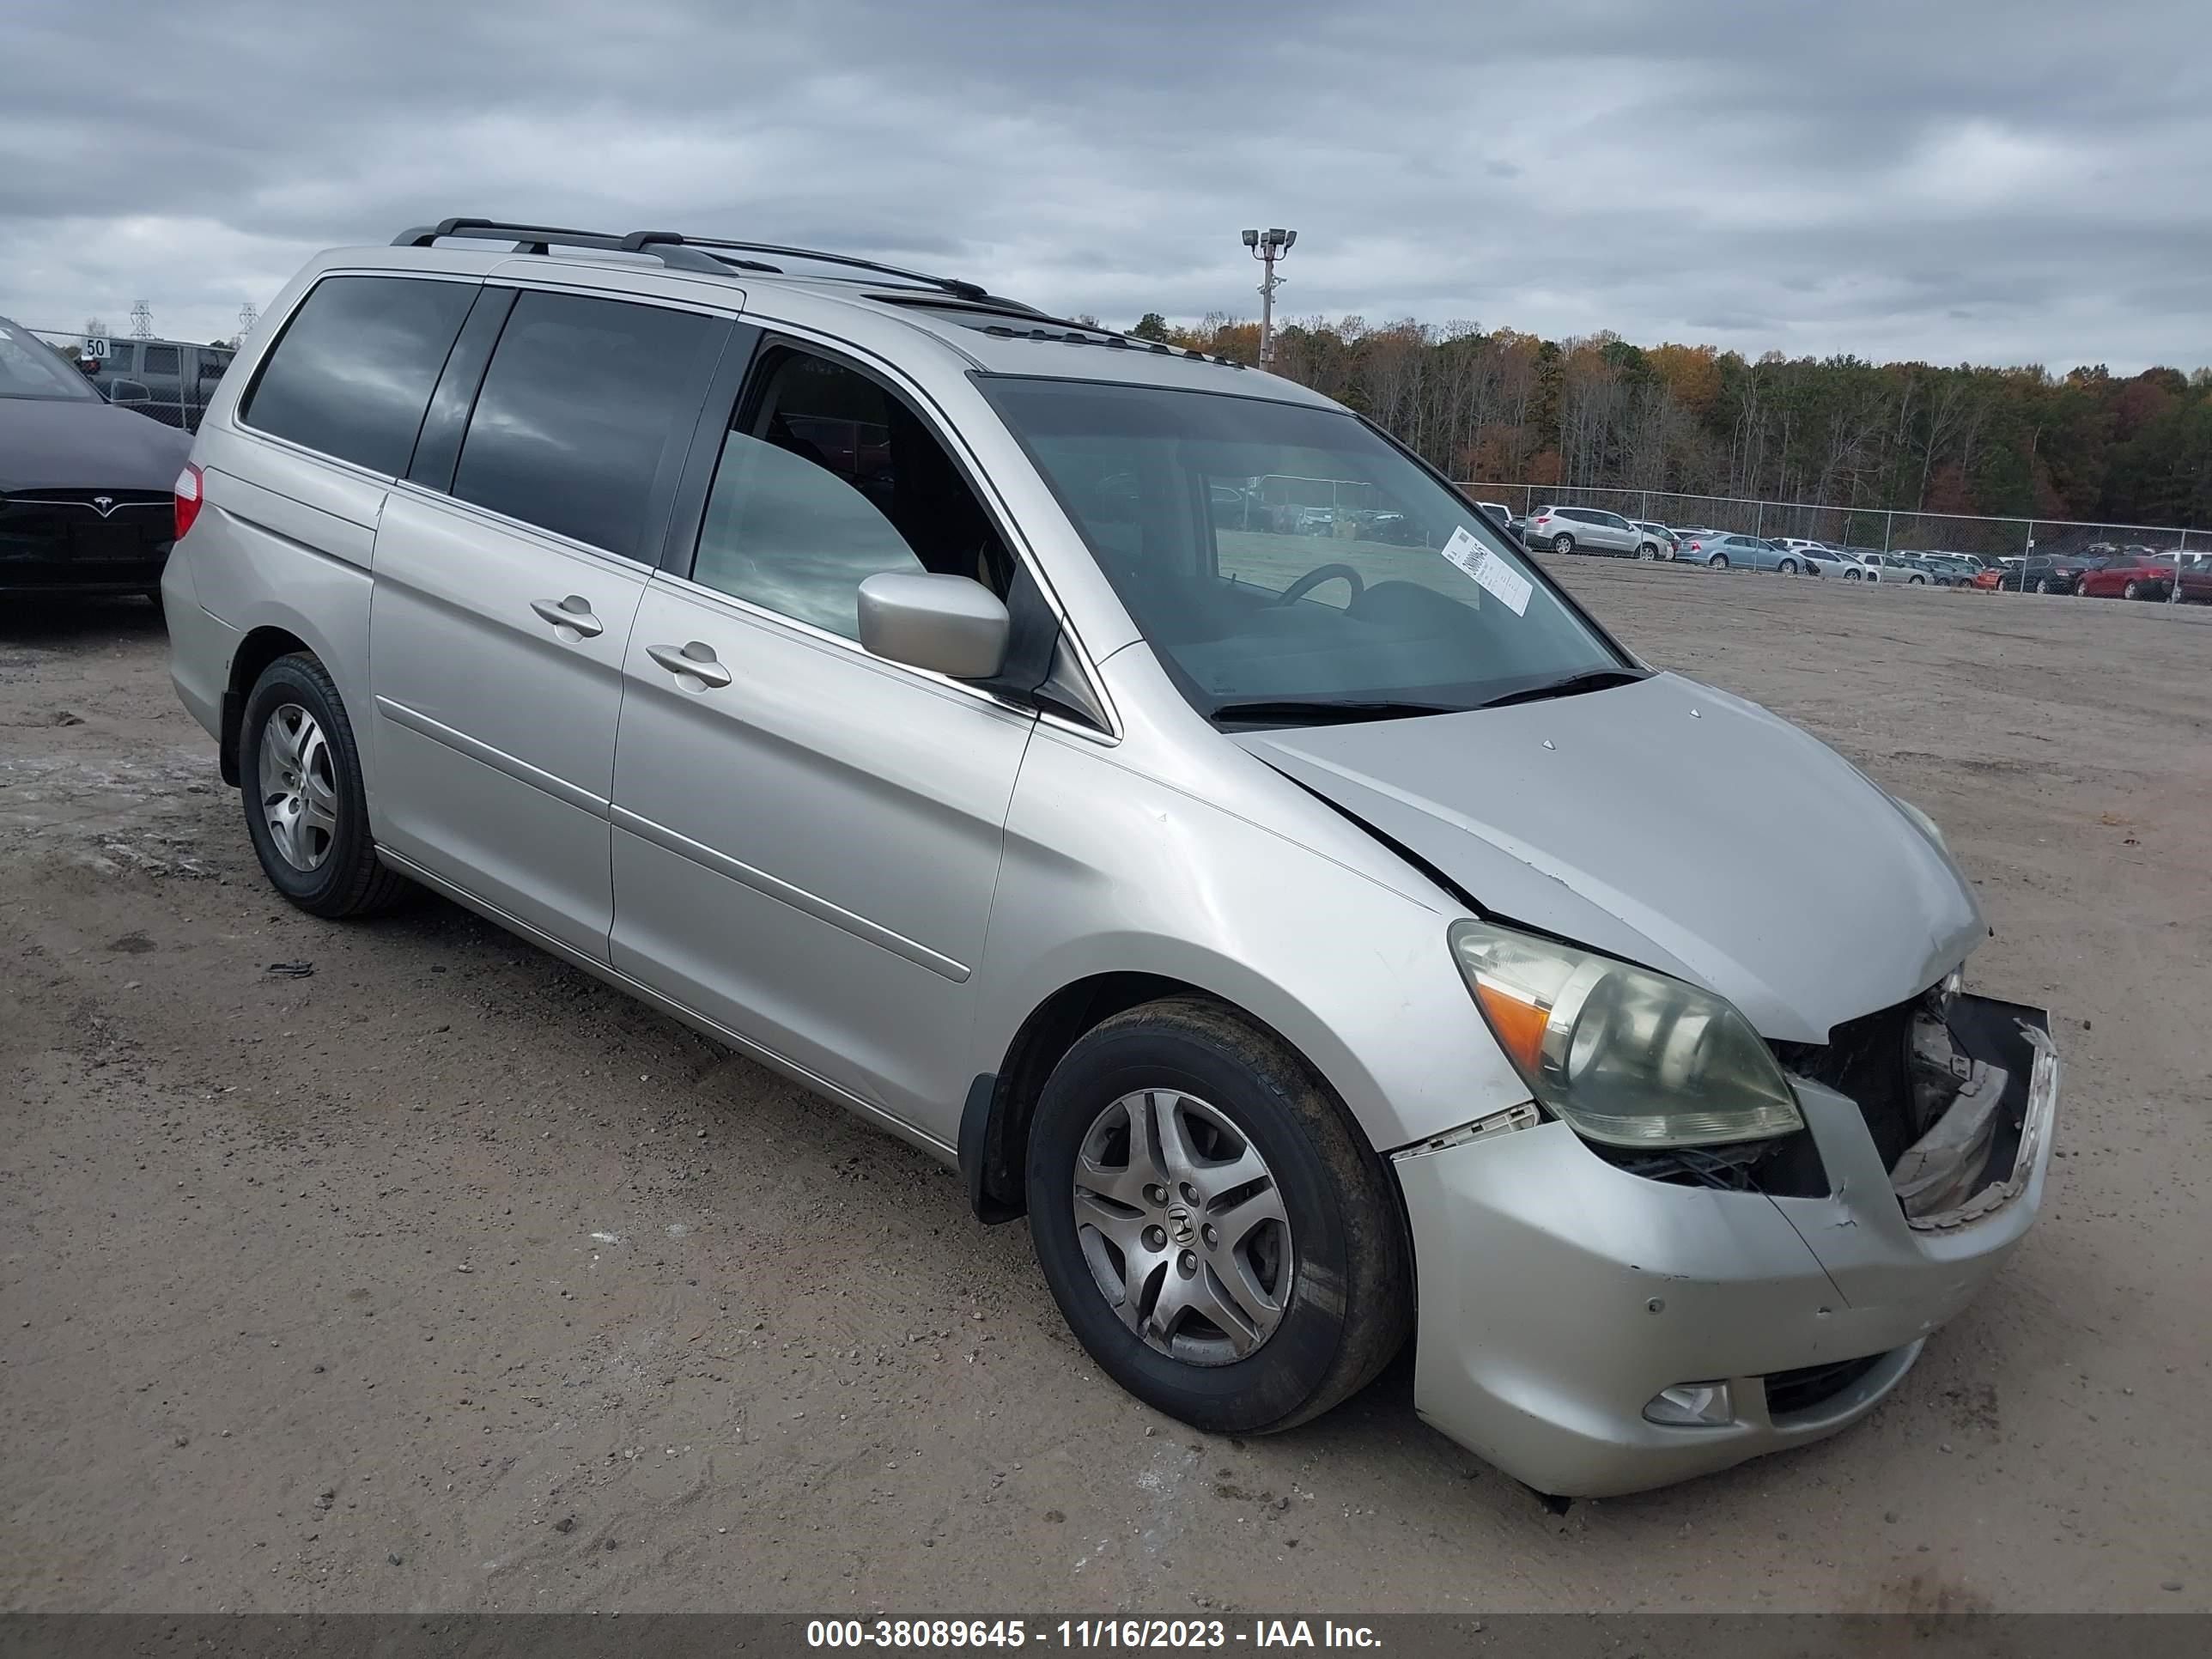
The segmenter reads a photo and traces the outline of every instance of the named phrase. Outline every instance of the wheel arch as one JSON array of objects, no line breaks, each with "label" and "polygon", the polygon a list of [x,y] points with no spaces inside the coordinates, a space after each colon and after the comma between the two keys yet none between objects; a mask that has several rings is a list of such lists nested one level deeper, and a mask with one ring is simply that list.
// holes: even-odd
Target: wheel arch
[{"label": "wheel arch", "polygon": [[223,782],[234,787],[240,782],[239,742],[245,704],[254,685],[270,664],[289,654],[301,653],[320,656],[309,643],[286,626],[265,624],[252,629],[241,639],[232,657],[222,700],[219,744],[219,764]]},{"label": "wheel arch", "polygon": [[[1205,1001],[1234,1016],[1296,1054],[1342,1103],[1344,1097],[1324,1066],[1308,1050],[1239,1000],[1191,979],[1154,971],[1103,971],[1071,981],[1046,995],[1025,1017],[1009,1043],[996,1072],[977,1075],[971,1083],[962,1112],[955,1152],[972,1210],[987,1225],[1012,1220],[1026,1214],[1025,1169],[1029,1136],[1039,1097],[1058,1063],[1085,1035],[1115,1015],[1151,1002],[1181,998]],[[1346,1104],[1355,1133],[1371,1139],[1371,1131]]]}]

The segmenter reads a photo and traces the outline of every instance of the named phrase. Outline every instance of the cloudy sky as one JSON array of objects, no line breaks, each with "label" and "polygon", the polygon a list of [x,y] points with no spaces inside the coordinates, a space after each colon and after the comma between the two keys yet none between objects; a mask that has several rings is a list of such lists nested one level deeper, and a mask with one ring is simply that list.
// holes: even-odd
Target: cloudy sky
[{"label": "cloudy sky", "polygon": [[0,311],[28,325],[73,329],[95,313],[122,333],[143,297],[161,334],[201,338],[234,331],[240,302],[265,303],[310,252],[459,213],[622,229],[665,227],[859,251],[970,277],[1041,305],[1127,325],[1142,313],[1256,314],[1256,270],[1237,239],[1244,225],[1297,228],[1281,301],[1286,313],[1468,321],[1557,336],[1611,328],[1632,339],[1948,362],[2212,364],[2212,4],[2206,0],[9,0],[0,125]]}]

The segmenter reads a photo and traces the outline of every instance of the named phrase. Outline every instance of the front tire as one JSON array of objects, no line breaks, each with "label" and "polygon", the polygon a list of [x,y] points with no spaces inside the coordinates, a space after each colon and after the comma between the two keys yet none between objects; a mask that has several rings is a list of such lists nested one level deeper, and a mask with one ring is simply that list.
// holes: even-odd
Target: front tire
[{"label": "front tire", "polygon": [[2051,584],[2047,578],[2039,578],[2035,583],[2033,591],[2039,594],[2050,594],[2052,591]]},{"label": "front tire", "polygon": [[1863,570],[1856,567],[1845,572],[1847,580],[1865,580],[1865,574]]},{"label": "front tire", "polygon": [[2137,599],[2140,594],[2140,585],[2133,580],[2124,582],[2121,596],[2124,599],[2131,600]]},{"label": "front tire", "polygon": [[1791,576],[1797,575],[1799,569],[1798,563],[1793,559],[1786,558],[1778,562],[1778,568],[1781,574]]},{"label": "front tire", "polygon": [[1660,556],[1656,544],[1645,543],[1639,545],[1636,556],[1641,562],[1656,562]]},{"label": "front tire", "polygon": [[1411,1261],[1396,1201],[1380,1160],[1321,1078],[1285,1044],[1228,1009],[1194,998],[1148,1003],[1109,1019],[1079,1040],[1052,1073],[1038,1103],[1025,1161],[1031,1236],[1041,1269],[1072,1331],[1103,1370],[1146,1404],[1211,1433],[1262,1433],[1287,1429],[1323,1413],[1369,1382],[1401,1347],[1412,1323]]},{"label": "front tire", "polygon": [[238,762],[249,836],[266,877],[290,902],[313,915],[332,919],[373,915],[391,908],[411,893],[411,884],[378,861],[371,838],[358,748],[338,691],[319,660],[304,653],[280,658],[265,669],[248,696],[240,723]]}]

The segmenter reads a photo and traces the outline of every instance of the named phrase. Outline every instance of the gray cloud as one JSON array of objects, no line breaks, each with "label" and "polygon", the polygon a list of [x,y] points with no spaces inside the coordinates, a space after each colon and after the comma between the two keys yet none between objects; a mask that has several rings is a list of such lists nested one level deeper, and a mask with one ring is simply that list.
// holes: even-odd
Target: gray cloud
[{"label": "gray cloud", "polygon": [[374,7],[249,0],[17,0],[0,144],[0,309],[30,325],[71,327],[93,313],[120,327],[142,296],[164,332],[201,337],[232,331],[240,301],[265,302],[309,252],[466,212],[623,228],[677,227],[839,247],[950,270],[1048,307],[1127,323],[1143,312],[1253,313],[1257,271],[1235,238],[1247,223],[1298,227],[1283,301],[1290,313],[1468,320],[1559,336],[1609,327],[1634,340],[1700,339],[1746,350],[2134,367],[2212,363],[2203,274],[2212,264],[2212,112],[2191,79],[2212,38],[2203,0],[1944,0],[1744,5],[1732,0],[1460,3],[1052,5],[1044,0],[747,5],[693,0],[389,0]]}]

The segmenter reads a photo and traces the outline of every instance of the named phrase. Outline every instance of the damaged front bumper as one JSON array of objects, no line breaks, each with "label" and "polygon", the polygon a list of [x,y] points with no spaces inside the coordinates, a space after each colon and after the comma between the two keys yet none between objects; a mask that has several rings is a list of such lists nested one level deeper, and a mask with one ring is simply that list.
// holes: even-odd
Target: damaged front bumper
[{"label": "damaged front bumper", "polygon": [[1424,1419],[1517,1479],[1551,1494],[1603,1497],[1665,1485],[1835,1432],[1868,1413],[1905,1376],[1930,1333],[1960,1313],[2014,1248],[2040,1206],[2060,1083],[2046,1015],[2019,1006],[1962,995],[1952,1006],[1952,1027],[1969,1057],[2005,1074],[1993,1106],[1982,1184],[1955,1204],[1909,1217],[1859,1105],[1829,1086],[1797,1078],[1799,1100],[1826,1176],[1825,1196],[1794,1198],[1673,1184],[1632,1173],[1596,1155],[1561,1122],[1407,1150],[1394,1160],[1414,1234],[1419,1304],[1415,1404]]}]

